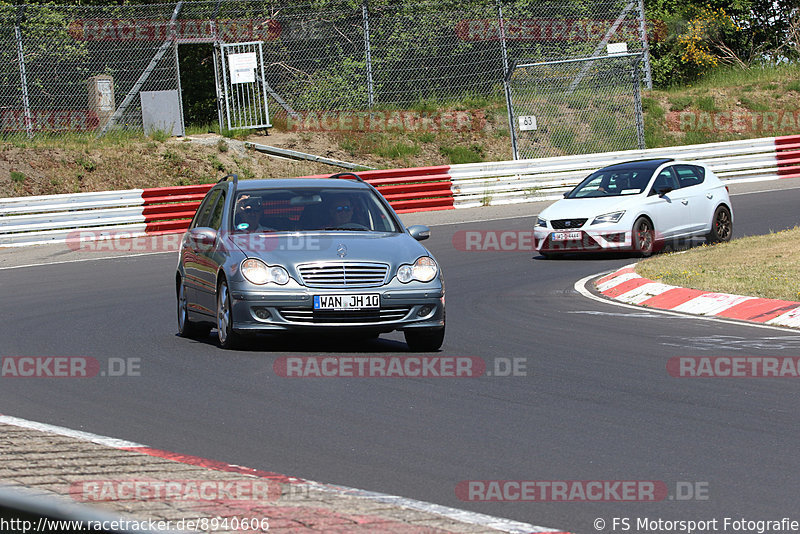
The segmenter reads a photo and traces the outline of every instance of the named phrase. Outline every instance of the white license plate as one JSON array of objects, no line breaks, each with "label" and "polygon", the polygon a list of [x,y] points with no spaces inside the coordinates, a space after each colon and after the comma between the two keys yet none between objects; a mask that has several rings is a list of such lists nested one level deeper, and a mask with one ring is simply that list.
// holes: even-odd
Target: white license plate
[{"label": "white license plate", "polygon": [[380,294],[369,294],[339,295],[334,294],[330,295],[314,295],[313,308],[316,310],[347,310],[372,309],[380,307]]},{"label": "white license plate", "polygon": [[582,240],[582,231],[574,231],[572,232],[553,232],[551,235],[551,240],[556,241],[565,241]]}]

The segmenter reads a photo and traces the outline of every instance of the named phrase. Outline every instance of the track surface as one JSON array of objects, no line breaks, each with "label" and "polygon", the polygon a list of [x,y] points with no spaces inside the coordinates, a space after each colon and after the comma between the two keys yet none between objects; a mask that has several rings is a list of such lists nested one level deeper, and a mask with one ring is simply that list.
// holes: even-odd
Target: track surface
[{"label": "track surface", "polygon": [[[800,356],[800,334],[629,310],[588,300],[572,290],[575,280],[631,262],[625,257],[544,261],[524,252],[466,252],[453,249],[452,236],[458,230],[530,230],[530,218],[434,227],[429,246],[446,271],[448,331],[442,355],[484,357],[490,364],[497,357],[527,358],[528,376],[463,379],[289,379],[277,377],[271,367],[277,357],[291,355],[408,354],[398,334],[355,345],[332,339],[264,338],[240,352],[221,351],[212,341],[196,342],[175,337],[174,254],[22,268],[0,272],[0,336],[3,356],[91,356],[103,362],[114,357],[141,357],[141,376],[81,379],[0,379],[0,413],[136,441],[155,447],[297,476],[413,498],[581,533],[594,531],[594,518],[626,517],[705,519],[727,516],[775,520],[797,511],[798,386],[790,379],[678,379],[667,376],[666,361],[673,356]],[[555,480],[661,480],[674,492],[677,481],[707,484],[709,500],[650,503],[489,503],[458,501],[453,490],[459,481],[476,479]],[[735,196],[736,238],[797,225],[800,189]]]}]

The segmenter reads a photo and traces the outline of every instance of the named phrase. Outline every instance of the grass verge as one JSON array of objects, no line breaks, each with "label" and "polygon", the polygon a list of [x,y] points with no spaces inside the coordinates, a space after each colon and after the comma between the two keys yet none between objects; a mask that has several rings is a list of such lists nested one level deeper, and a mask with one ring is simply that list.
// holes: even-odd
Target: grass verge
[{"label": "grass verge", "polygon": [[800,301],[800,250],[796,245],[800,235],[800,226],[795,228],[761,236],[752,236],[713,246],[701,246],[684,252],[659,255],[640,262],[636,270],[638,274],[646,278],[667,284],[702,290],[766,298]]}]

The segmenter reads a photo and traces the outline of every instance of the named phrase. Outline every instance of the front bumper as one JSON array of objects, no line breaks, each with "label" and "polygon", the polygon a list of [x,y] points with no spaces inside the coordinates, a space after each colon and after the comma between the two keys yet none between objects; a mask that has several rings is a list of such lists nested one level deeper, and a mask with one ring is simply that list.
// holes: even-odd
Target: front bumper
[{"label": "front bumper", "polygon": [[[534,227],[534,245],[537,251],[546,253],[602,251],[627,251],[633,249],[632,233],[630,229],[610,227],[596,230],[588,230],[584,229],[567,231],[538,227]],[[566,236],[566,239],[562,239],[556,234],[576,234]]]},{"label": "front bumper", "polygon": [[[391,289],[383,287],[340,290],[316,290],[308,288],[286,291],[273,291],[235,290],[231,291],[234,330],[243,333],[254,333],[262,331],[343,330],[366,330],[376,332],[388,332],[413,328],[439,328],[444,326],[445,305],[444,292],[441,287],[418,289]],[[313,310],[313,295],[334,295],[339,294],[379,294],[381,307],[359,310]]]}]

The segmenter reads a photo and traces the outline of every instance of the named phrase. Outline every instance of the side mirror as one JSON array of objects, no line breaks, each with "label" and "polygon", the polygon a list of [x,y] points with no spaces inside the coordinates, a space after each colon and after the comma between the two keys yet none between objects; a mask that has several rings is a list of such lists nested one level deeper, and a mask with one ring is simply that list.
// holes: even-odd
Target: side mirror
[{"label": "side mirror", "polygon": [[217,238],[217,231],[211,228],[205,227],[198,227],[189,231],[189,237],[193,244],[200,246],[209,247],[215,243]]},{"label": "side mirror", "polygon": [[663,197],[667,194],[674,190],[670,187],[664,187],[659,189],[658,188],[658,193],[659,197]]},{"label": "side mirror", "polygon": [[413,225],[407,228],[409,233],[415,240],[420,241],[427,240],[430,236],[430,230],[428,226],[422,225]]}]

